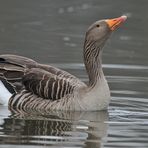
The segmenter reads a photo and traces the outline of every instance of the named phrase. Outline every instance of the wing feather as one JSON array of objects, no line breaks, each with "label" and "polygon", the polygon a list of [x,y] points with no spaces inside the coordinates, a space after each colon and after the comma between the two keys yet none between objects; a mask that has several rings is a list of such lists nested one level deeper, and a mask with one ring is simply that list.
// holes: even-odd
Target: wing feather
[{"label": "wing feather", "polygon": [[76,86],[71,84],[71,82],[66,79],[58,77],[58,76],[46,71],[39,68],[32,68],[24,75],[23,79],[23,83],[26,89],[26,90],[30,91],[39,96],[43,98],[48,99],[55,100],[60,99],[66,95],[69,94],[73,93],[74,90]]},{"label": "wing feather", "polygon": [[37,95],[43,97],[41,98],[49,99],[53,100],[62,98],[64,96],[73,92],[74,88],[81,86],[85,84],[79,80],[79,79],[65,71],[51,66],[50,65],[40,64],[36,62],[31,59],[25,57],[14,55],[0,55],[0,79],[6,80],[14,89],[16,92],[20,92],[25,87],[28,91],[32,92]]}]

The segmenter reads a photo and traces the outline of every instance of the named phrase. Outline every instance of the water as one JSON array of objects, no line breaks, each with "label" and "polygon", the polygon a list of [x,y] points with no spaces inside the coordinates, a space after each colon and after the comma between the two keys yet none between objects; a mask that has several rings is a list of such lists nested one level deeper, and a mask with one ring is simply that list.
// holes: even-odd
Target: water
[{"label": "water", "polygon": [[67,148],[97,148],[101,147],[110,148],[140,148],[148,148],[148,70],[148,62],[147,58],[148,54],[148,40],[147,36],[148,32],[148,21],[147,10],[148,0],[142,0],[138,1],[132,0],[125,1],[117,0],[83,0],[79,1],[49,0],[31,0],[27,2],[20,0],[0,0],[0,54],[9,53],[23,55],[34,59],[42,63],[51,64],[66,70],[82,79],[83,81],[87,81],[87,77],[82,60],[82,50],[84,39],[84,35],[87,28],[91,23],[99,19],[117,17],[125,13],[129,17],[126,23],[112,35],[105,47],[103,58],[103,63],[104,71],[110,86],[112,95],[111,102],[108,111],[102,112],[56,112],[36,113],[10,112],[6,107],[0,106],[0,147],[5,148],[12,147],[26,147],[33,148],[38,147]]}]

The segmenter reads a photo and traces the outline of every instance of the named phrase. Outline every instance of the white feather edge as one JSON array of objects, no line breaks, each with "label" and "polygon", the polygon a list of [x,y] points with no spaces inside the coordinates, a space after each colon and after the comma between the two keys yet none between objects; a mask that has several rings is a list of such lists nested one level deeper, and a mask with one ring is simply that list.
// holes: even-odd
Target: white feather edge
[{"label": "white feather edge", "polygon": [[12,95],[4,85],[1,80],[0,83],[0,104],[5,105],[3,106],[8,106],[8,102],[10,98]]}]

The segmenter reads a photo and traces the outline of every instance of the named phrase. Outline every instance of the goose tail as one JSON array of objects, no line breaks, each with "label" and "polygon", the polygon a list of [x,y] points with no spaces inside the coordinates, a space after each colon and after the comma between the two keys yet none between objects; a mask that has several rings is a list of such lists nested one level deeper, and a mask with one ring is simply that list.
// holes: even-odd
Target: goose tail
[{"label": "goose tail", "polygon": [[14,93],[20,91],[23,87],[22,82],[22,78],[24,75],[27,68],[36,67],[36,62],[28,58],[26,58],[21,56],[11,55],[5,54],[7,55],[0,55],[0,104],[7,105],[10,98]]}]

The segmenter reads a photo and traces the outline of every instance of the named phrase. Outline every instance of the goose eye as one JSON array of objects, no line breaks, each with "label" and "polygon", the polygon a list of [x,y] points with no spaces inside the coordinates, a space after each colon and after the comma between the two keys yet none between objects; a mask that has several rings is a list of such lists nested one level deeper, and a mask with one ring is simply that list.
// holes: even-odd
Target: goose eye
[{"label": "goose eye", "polygon": [[99,23],[98,25],[97,23],[96,27],[100,27]]}]

